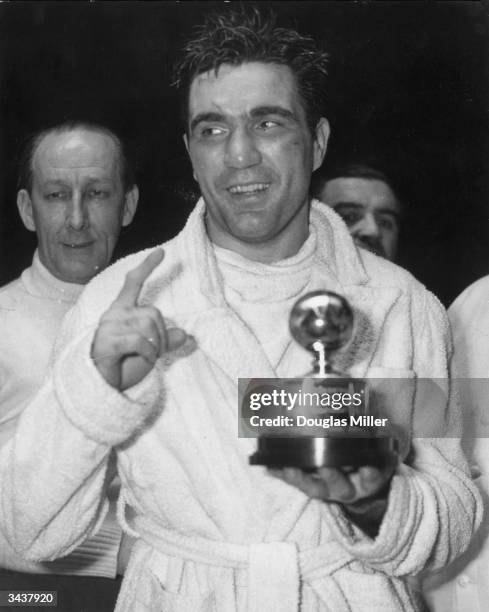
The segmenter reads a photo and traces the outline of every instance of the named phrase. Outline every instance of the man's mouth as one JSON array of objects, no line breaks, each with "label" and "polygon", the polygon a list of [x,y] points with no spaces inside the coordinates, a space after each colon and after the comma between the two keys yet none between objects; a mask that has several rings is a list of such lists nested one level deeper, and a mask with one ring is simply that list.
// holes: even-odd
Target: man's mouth
[{"label": "man's mouth", "polygon": [[232,195],[239,194],[254,195],[254,194],[265,191],[270,187],[270,183],[252,183],[248,184],[240,184],[234,185],[228,188],[228,190]]},{"label": "man's mouth", "polygon": [[88,241],[86,242],[75,243],[73,242],[62,242],[63,246],[74,249],[79,249],[88,247],[92,245],[93,243],[92,241]]}]

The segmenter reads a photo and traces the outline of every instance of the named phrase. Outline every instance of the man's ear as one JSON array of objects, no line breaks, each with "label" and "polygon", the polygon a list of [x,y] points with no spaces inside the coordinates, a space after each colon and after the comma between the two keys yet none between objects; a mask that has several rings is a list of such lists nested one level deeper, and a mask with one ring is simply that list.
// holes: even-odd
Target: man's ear
[{"label": "man's ear", "polygon": [[32,231],[36,231],[35,223],[33,214],[33,210],[31,198],[27,190],[25,189],[20,189],[17,194],[17,205],[20,216],[24,225],[28,230]]},{"label": "man's ear", "polygon": [[[183,136],[184,143],[191,162],[192,163],[192,160],[190,155],[190,151],[189,147],[188,138],[186,133],[184,133]],[[195,174],[195,171],[193,170],[193,177],[196,182],[197,180],[197,178]],[[193,164],[192,164],[192,168],[193,168]]]},{"label": "man's ear", "polygon": [[325,117],[321,117],[315,129],[314,149],[313,166],[313,171],[320,167],[324,159],[327,150],[327,146],[330,133],[330,128],[329,123]]},{"label": "man's ear", "polygon": [[130,190],[126,192],[125,197],[124,208],[122,222],[122,227],[128,226],[132,221],[136,212],[139,198],[139,191],[137,185],[134,185]]}]

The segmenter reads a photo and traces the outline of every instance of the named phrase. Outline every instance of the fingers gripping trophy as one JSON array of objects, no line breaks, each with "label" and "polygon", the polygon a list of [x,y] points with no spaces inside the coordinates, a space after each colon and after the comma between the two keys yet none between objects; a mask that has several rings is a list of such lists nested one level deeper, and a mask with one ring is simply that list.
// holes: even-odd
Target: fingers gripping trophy
[{"label": "fingers gripping trophy", "polygon": [[[365,380],[352,378],[346,373],[335,370],[333,361],[336,351],[345,347],[354,335],[354,313],[347,300],[336,293],[325,291],[310,292],[298,300],[291,310],[289,321],[290,332],[295,341],[313,354],[313,369],[300,380],[301,416],[296,419],[297,426],[259,436],[257,451],[250,457],[250,463],[275,468],[293,467],[311,471],[324,467],[340,468],[346,471],[368,465],[380,468],[397,460],[397,440],[390,435],[377,431],[376,424],[384,424],[387,419],[379,418],[370,404],[371,393]],[[312,397],[341,398],[332,408],[330,403],[313,406],[307,404],[306,399]],[[319,430],[315,425],[326,417],[332,424],[325,435],[312,435]]]}]

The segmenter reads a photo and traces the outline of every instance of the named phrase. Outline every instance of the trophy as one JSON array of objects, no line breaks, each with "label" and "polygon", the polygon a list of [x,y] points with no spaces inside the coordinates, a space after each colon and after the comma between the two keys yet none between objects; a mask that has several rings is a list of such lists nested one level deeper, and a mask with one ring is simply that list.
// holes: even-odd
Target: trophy
[{"label": "trophy", "polygon": [[[250,457],[250,464],[277,468],[296,467],[310,472],[323,466],[340,468],[345,471],[354,470],[363,465],[380,467],[398,460],[398,441],[390,434],[387,418],[381,418],[370,405],[375,397],[365,380],[352,378],[345,373],[335,370],[333,364],[335,352],[346,346],[353,336],[354,326],[354,314],[347,300],[336,293],[325,291],[310,292],[298,300],[292,309],[289,321],[290,333],[298,343],[313,354],[313,370],[303,378],[285,380],[283,384],[289,389],[294,382],[297,395],[303,401],[309,397],[321,397],[321,405],[300,407],[301,415],[296,417],[290,426],[259,435],[257,451]],[[331,398],[340,398],[336,405],[322,400]],[[321,429],[317,436],[319,423],[327,424],[327,429]]]}]

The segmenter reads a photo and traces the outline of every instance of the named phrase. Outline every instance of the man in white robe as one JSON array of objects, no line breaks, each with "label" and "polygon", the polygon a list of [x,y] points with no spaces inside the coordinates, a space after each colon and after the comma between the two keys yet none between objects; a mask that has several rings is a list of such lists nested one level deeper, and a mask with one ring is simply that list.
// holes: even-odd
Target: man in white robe
[{"label": "man in white robe", "polygon": [[[22,416],[1,478],[2,510],[10,542],[31,558],[50,558],[68,553],[104,520],[107,461],[115,448],[122,485],[118,516],[125,530],[137,538],[118,600],[117,611],[316,611],[418,610],[422,604],[405,579],[425,568],[442,566],[465,549],[480,518],[479,500],[457,439],[440,437],[457,420],[446,400],[439,405],[414,404],[413,396],[393,407],[412,446],[408,459],[393,470],[364,466],[351,473],[325,467],[312,476],[291,468],[275,475],[248,462],[256,441],[238,437],[238,377],[298,377],[310,369],[310,354],[291,340],[287,327],[289,307],[304,292],[327,288],[347,296],[359,319],[355,340],[340,354],[337,367],[361,378],[437,378],[446,386],[450,341],[445,312],[434,297],[404,270],[355,247],[345,225],[334,212],[307,197],[311,172],[322,163],[330,127],[320,113],[326,58],[310,38],[279,27],[256,12],[231,11],[211,17],[187,46],[177,75],[185,107],[185,142],[203,195],[181,233],[161,249],[124,258],[90,284],[63,328],[52,376]],[[439,437],[423,438],[425,420],[434,422]],[[33,430],[39,431],[35,447],[24,442]]]}]

